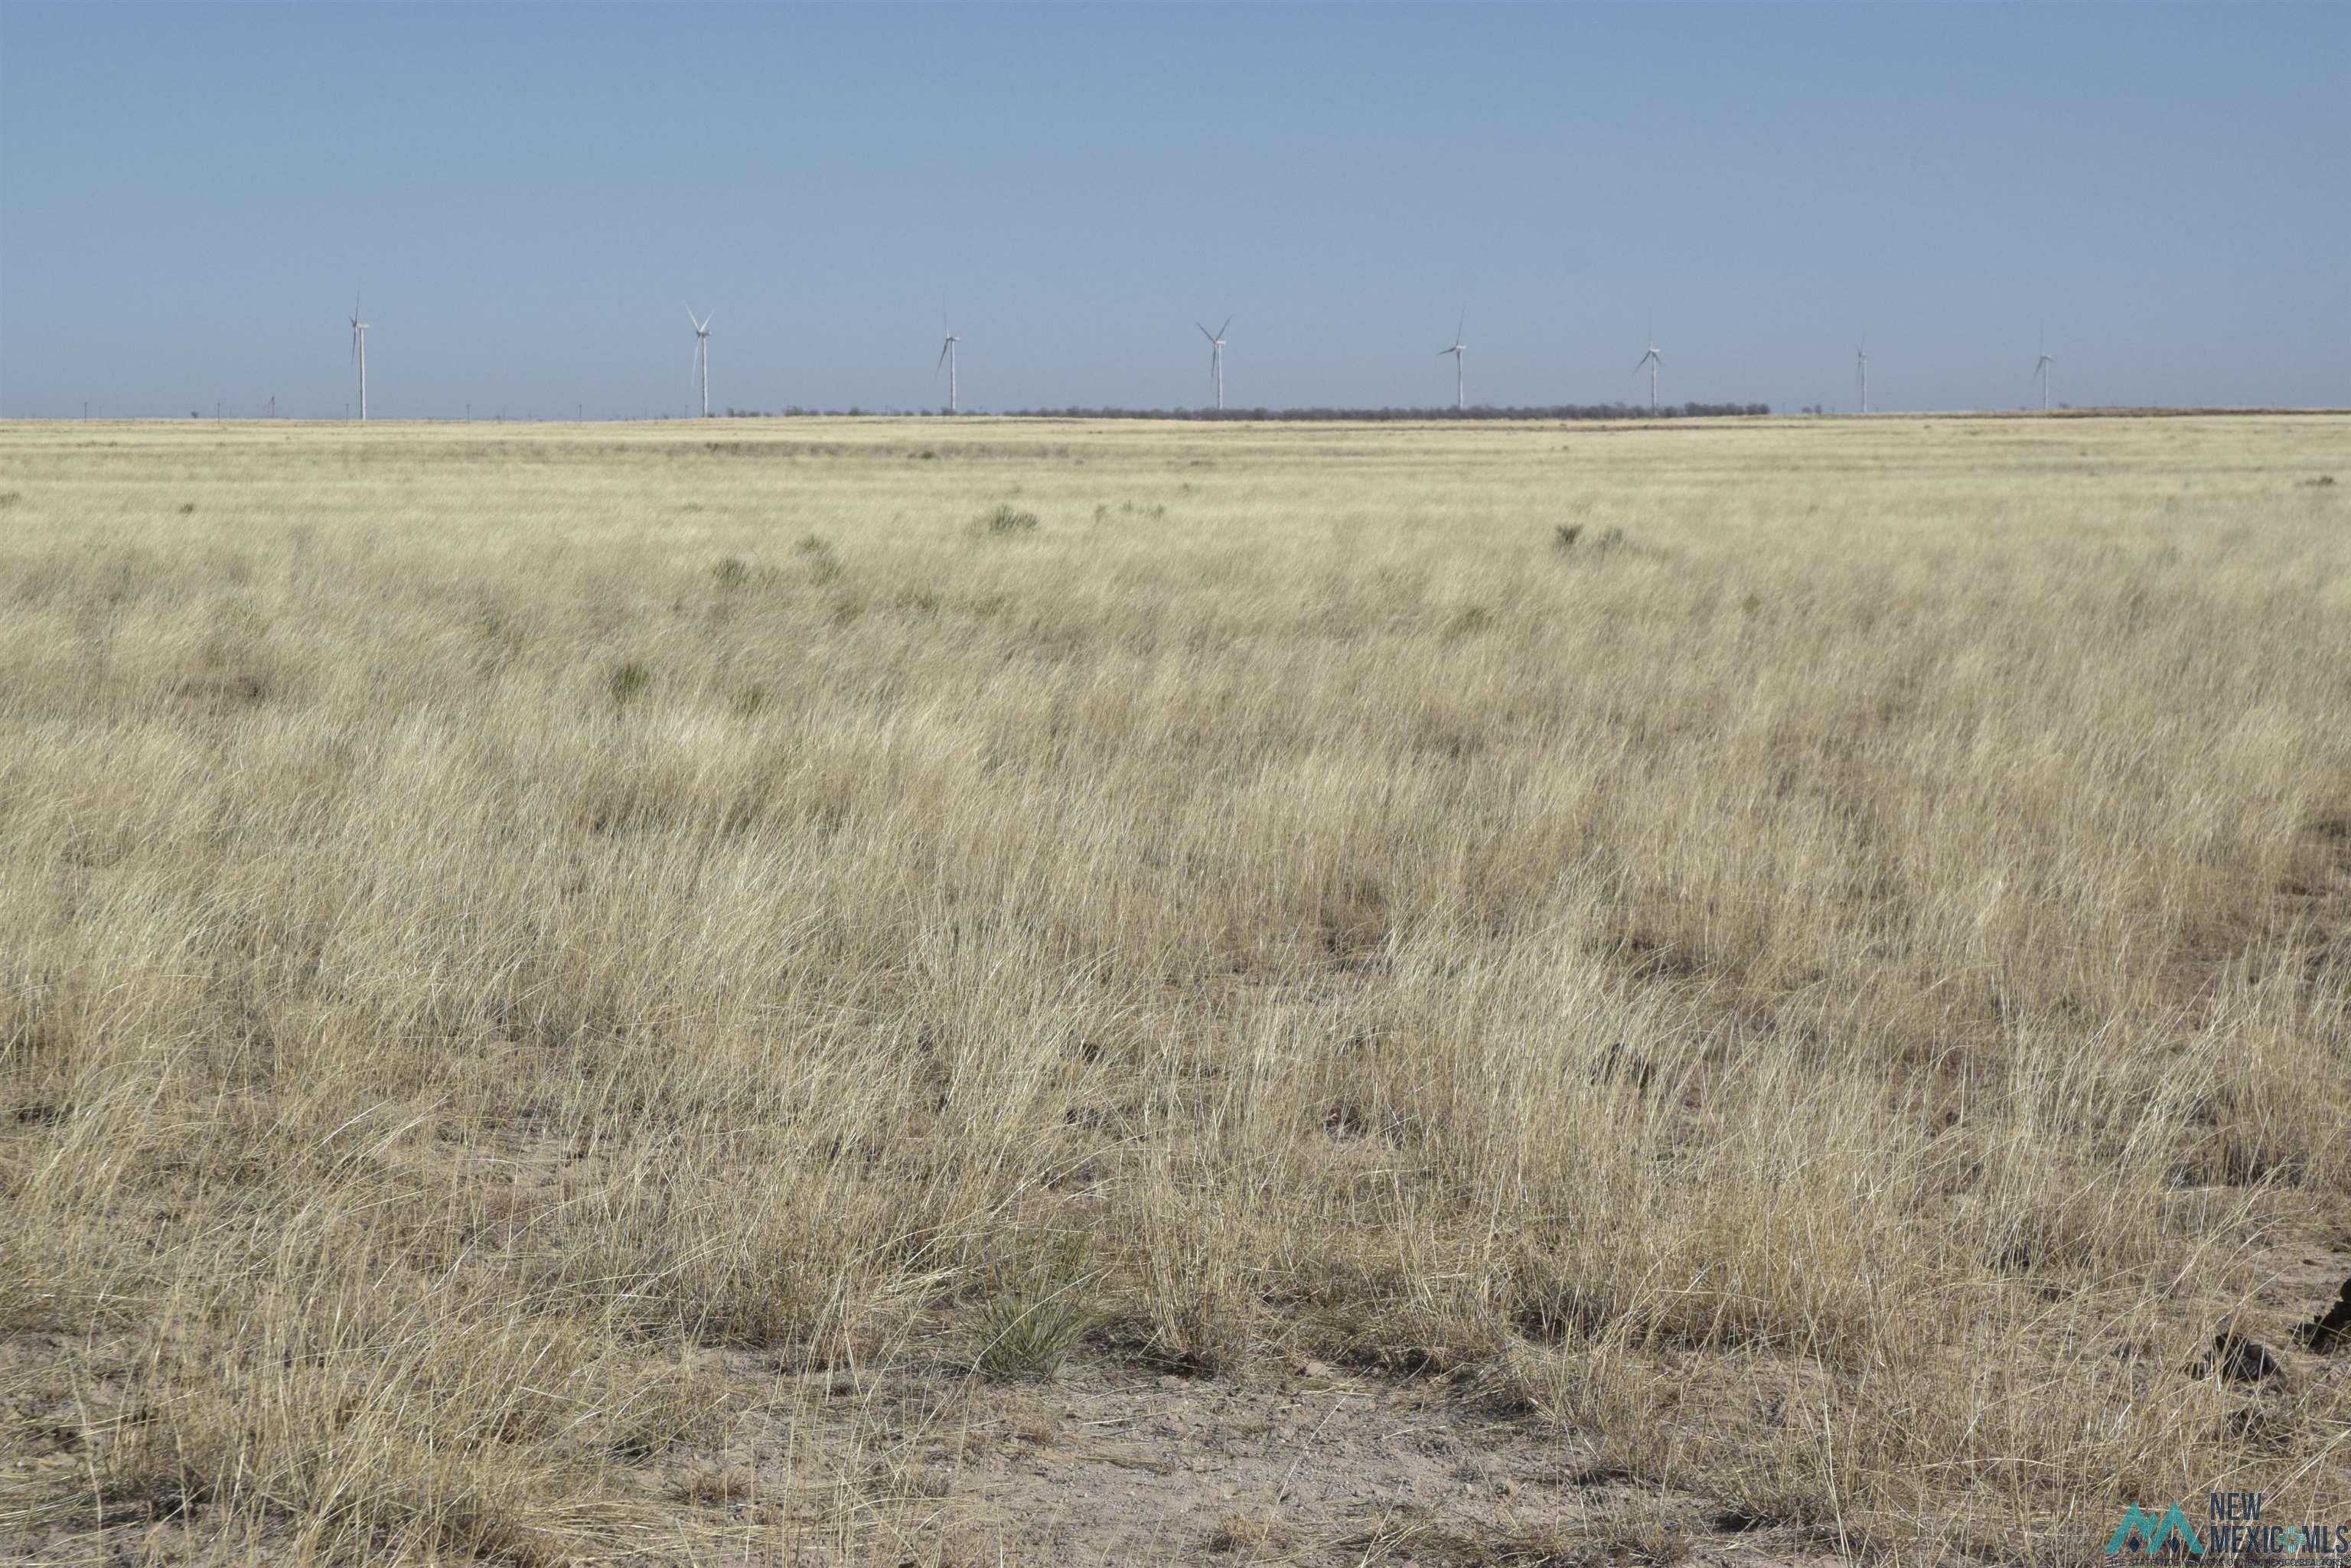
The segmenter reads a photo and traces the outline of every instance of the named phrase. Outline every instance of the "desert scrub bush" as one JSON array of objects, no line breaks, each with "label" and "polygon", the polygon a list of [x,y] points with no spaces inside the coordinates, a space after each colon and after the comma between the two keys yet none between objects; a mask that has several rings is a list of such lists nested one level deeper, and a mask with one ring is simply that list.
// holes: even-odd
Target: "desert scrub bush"
[{"label": "desert scrub bush", "polygon": [[749,567],[739,558],[728,557],[721,559],[713,569],[713,575],[720,590],[730,591],[739,590],[748,582],[750,576]]},{"label": "desert scrub bush", "polygon": [[998,504],[980,519],[980,527],[988,534],[1001,536],[1023,534],[1035,531],[1040,524],[1037,513],[1016,509],[1007,501]]},{"label": "desert scrub bush", "polygon": [[978,1347],[971,1359],[971,1370],[988,1383],[1050,1380],[1071,1352],[1099,1321],[1101,1313],[1091,1304],[1089,1291],[1100,1274],[1086,1267],[1085,1239],[1074,1235],[1058,1243],[1044,1260],[1030,1267],[1016,1282],[987,1302],[979,1316]]}]

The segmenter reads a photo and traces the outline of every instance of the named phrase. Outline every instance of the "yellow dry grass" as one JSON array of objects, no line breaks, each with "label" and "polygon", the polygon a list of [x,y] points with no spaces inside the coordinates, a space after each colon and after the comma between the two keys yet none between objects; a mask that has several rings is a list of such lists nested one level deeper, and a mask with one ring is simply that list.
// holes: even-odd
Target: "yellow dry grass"
[{"label": "yellow dry grass", "polygon": [[[1399,428],[813,421],[611,427],[0,426],[0,1552],[128,1550],[217,1562],[952,1559],[959,1493],[885,1422],[712,1468],[778,1402],[910,1377],[950,1389],[1007,1300],[1071,1299],[1093,1327],[1071,1361],[1104,1379],[1263,1381],[1311,1356],[1367,1381],[1425,1379],[1581,1443],[1651,1499],[1704,1499],[1823,1551],[2090,1558],[2123,1506],[2261,1489],[2276,1516],[2351,1521],[2351,1362],[2291,1345],[2351,1264],[2351,421],[2290,417]],[[2228,1322],[2279,1350],[2286,1373],[2255,1386],[2192,1373]],[[1263,1539],[1203,1513],[1191,1552]]]}]

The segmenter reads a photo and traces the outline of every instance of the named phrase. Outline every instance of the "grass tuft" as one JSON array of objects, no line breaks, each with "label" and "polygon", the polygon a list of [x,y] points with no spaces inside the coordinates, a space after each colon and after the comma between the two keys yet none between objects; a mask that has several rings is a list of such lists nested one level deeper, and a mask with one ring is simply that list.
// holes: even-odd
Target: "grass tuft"
[{"label": "grass tuft", "polygon": [[1037,513],[1015,508],[1009,502],[998,504],[981,517],[979,525],[986,533],[999,536],[1032,533],[1040,527],[1040,518]]}]

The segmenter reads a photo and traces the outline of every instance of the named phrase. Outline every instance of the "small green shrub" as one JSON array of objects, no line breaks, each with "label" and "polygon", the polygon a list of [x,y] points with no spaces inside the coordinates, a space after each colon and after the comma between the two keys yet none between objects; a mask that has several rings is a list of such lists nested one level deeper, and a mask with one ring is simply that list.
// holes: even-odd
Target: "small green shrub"
[{"label": "small green shrub", "polygon": [[608,677],[608,690],[616,704],[625,705],[643,694],[652,685],[653,673],[645,664],[632,660],[615,666]]},{"label": "small green shrub", "polygon": [[996,535],[1008,535],[1033,532],[1040,525],[1040,518],[1036,513],[1018,510],[1008,502],[998,504],[980,520],[987,532]]},{"label": "small green shrub", "polygon": [[1555,526],[1553,543],[1555,549],[1563,551],[1571,551],[1574,549],[1583,532],[1583,524],[1562,524]]},{"label": "small green shrub", "polygon": [[768,706],[770,699],[768,691],[764,685],[755,684],[737,693],[731,701],[730,708],[737,716],[747,718],[757,716]]},{"label": "small green shrub", "polygon": [[713,569],[713,574],[721,590],[731,591],[740,589],[749,580],[750,571],[747,564],[738,558],[729,557],[721,559]]}]

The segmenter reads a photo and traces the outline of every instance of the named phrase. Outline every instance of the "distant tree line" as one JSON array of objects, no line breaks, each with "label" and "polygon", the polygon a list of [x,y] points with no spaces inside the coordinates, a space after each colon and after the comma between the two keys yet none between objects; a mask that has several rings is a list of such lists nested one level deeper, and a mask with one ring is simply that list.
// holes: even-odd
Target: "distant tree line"
[{"label": "distant tree line", "polygon": [[1351,409],[1332,407],[1134,410],[1116,408],[1071,408],[1012,411],[1012,416],[1097,419],[1179,419],[1207,421],[1380,422],[1478,421],[1481,420],[1615,421],[1647,418],[1739,417],[1769,415],[1770,405],[1761,403],[1704,403],[1660,404],[1657,408],[1622,403],[1507,407],[1495,406]]},{"label": "distant tree line", "polygon": [[[1699,403],[1661,404],[1652,411],[1646,404],[1609,403],[1516,407],[1474,406],[1461,411],[1450,407],[1351,409],[1335,407],[1227,409],[1186,408],[1169,409],[1083,408],[1012,410],[993,417],[1112,420],[1178,420],[1242,422],[1423,422],[1501,420],[1597,421],[1678,418],[1761,417],[1771,413],[1765,403]],[[874,412],[853,406],[841,412],[792,406],[783,410],[780,417],[863,415]],[[726,409],[728,417],[777,417],[763,411]],[[947,417],[937,411],[919,410],[912,413]]]}]

